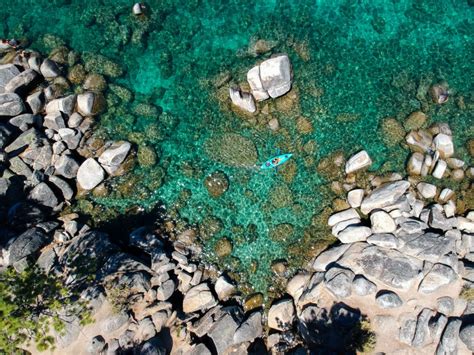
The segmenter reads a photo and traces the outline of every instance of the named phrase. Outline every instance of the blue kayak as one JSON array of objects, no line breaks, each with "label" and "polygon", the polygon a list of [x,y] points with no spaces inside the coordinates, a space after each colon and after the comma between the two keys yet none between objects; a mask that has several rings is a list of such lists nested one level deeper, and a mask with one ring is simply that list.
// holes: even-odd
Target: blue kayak
[{"label": "blue kayak", "polygon": [[286,153],[288,154],[283,154],[272,157],[261,165],[260,169],[264,170],[271,169],[275,168],[284,163],[289,159],[291,158],[293,154],[291,153]]}]

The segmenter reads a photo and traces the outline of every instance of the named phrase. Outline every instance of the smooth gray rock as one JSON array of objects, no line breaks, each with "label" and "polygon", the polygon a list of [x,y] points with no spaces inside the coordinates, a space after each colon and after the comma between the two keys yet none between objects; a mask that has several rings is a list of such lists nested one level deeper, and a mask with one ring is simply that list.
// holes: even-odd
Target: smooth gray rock
[{"label": "smooth gray rock", "polygon": [[19,70],[15,65],[11,64],[3,64],[5,65],[0,65],[0,94],[5,92],[5,87],[11,79],[20,74]]},{"label": "smooth gray rock", "polygon": [[317,271],[326,271],[327,266],[332,263],[337,261],[347,250],[350,246],[350,244],[342,244],[342,245],[331,247],[320,254],[316,258],[313,263],[313,269]]},{"label": "smooth gray rock", "polygon": [[93,116],[97,114],[102,110],[103,106],[103,96],[100,94],[92,92],[86,92],[77,96],[77,108],[79,113],[83,116]]},{"label": "smooth gray rock", "polygon": [[407,190],[410,186],[410,182],[401,180],[403,181],[397,181],[385,184],[379,187],[372,191],[369,195],[364,198],[361,205],[361,209],[362,213],[367,214],[373,210],[377,208],[382,208],[394,204]]},{"label": "smooth gray rock", "polygon": [[460,338],[470,351],[474,351],[474,323],[470,323],[472,324],[467,324],[463,326],[459,334]]},{"label": "smooth gray rock", "polygon": [[26,231],[13,240],[12,244],[8,247],[8,256],[7,265],[12,265],[18,261],[26,257],[35,253],[48,243],[50,242],[51,238],[41,230],[37,228],[31,228]]},{"label": "smooth gray rock", "polygon": [[[30,126],[37,122],[38,120],[37,116],[36,116],[32,114],[27,113],[16,116],[9,120],[9,123],[14,126],[19,128],[25,132],[29,125]],[[22,128],[26,127],[26,129]]]},{"label": "smooth gray rock", "polygon": [[183,301],[183,310],[185,313],[189,313],[206,310],[215,306],[217,302],[209,287],[206,283],[202,283],[190,289],[185,295]]},{"label": "smooth gray rock", "polygon": [[392,234],[386,233],[382,233],[384,234],[374,234],[367,238],[367,243],[375,245],[380,247],[392,249],[399,249],[403,244],[401,240],[396,237]]},{"label": "smooth gray rock", "polygon": [[21,98],[17,94],[13,93],[4,93],[0,95],[0,116],[4,116],[11,117],[16,116],[24,112],[25,108],[24,104]]},{"label": "smooth gray rock", "polygon": [[27,69],[11,79],[5,87],[5,92],[8,92],[17,94],[22,95],[33,89],[40,81],[40,75],[36,71],[31,69]]},{"label": "smooth gray rock", "polygon": [[259,312],[254,312],[239,326],[235,332],[233,339],[233,343],[237,344],[245,342],[253,342],[253,340],[261,336],[263,332],[262,321],[262,314]]},{"label": "smooth gray rock", "polygon": [[334,267],[328,270],[325,275],[325,284],[329,291],[330,291],[337,297],[343,298],[351,296],[351,290],[352,282],[354,278],[354,273],[350,270]]},{"label": "smooth gray rock", "polygon": [[396,308],[400,307],[403,303],[403,302],[397,294],[391,291],[386,290],[382,290],[377,293],[376,298],[377,303],[380,307],[385,309],[390,308]]},{"label": "smooth gray rock", "polygon": [[428,325],[431,339],[437,341],[439,340],[444,329],[448,321],[448,319],[445,315],[438,313],[436,315],[430,318]]},{"label": "smooth gray rock", "polygon": [[363,269],[364,275],[372,277],[392,287],[406,290],[418,279],[423,268],[423,262],[417,259],[405,255],[396,250],[389,249],[385,249],[375,246],[369,246],[363,250],[361,254],[356,260],[357,264]]},{"label": "smooth gray rock", "polygon": [[377,286],[362,275],[356,275],[353,280],[352,283],[352,289],[356,295],[361,296],[365,296],[376,292],[377,290]]},{"label": "smooth gray rock", "polygon": [[436,351],[436,355],[456,355],[458,348],[458,341],[459,333],[462,322],[460,319],[451,318],[449,321],[443,333],[440,343],[439,343]]},{"label": "smooth gray rock", "polygon": [[370,216],[371,225],[373,233],[393,233],[396,229],[396,225],[394,219],[386,212],[382,210],[378,210],[372,212]]},{"label": "smooth gray rock", "polygon": [[51,189],[46,183],[42,182],[34,187],[29,194],[29,198],[34,201],[44,206],[48,207],[53,208],[57,207],[59,202],[53,191]]},{"label": "smooth gray rock", "polygon": [[434,263],[439,261],[441,257],[451,251],[455,251],[455,242],[450,238],[436,234],[438,233],[427,232],[427,233],[415,235],[405,238],[405,244],[400,251],[423,260],[427,260]]},{"label": "smooth gray rock", "polygon": [[437,308],[438,312],[442,313],[448,316],[454,311],[454,301],[451,297],[447,296],[443,297],[441,297],[437,299]]},{"label": "smooth gray rock", "polygon": [[105,173],[103,169],[97,161],[92,158],[88,158],[87,160],[82,163],[77,172],[77,180],[79,184],[82,188],[86,190],[90,190],[94,188],[99,184],[105,179]]},{"label": "smooth gray rock", "polygon": [[226,354],[227,350],[233,345],[234,334],[240,324],[229,314],[226,314],[216,322],[211,329],[208,334],[214,343],[218,354]]},{"label": "smooth gray rock", "polygon": [[67,123],[68,127],[72,128],[76,128],[80,126],[80,125],[84,119],[79,113],[75,112],[70,115],[70,116]]},{"label": "smooth gray rock", "polygon": [[414,337],[412,342],[412,346],[420,348],[427,344],[429,341],[430,332],[429,327],[429,321],[434,313],[430,308],[424,308],[418,315],[417,323]]},{"label": "smooth gray rock", "polygon": [[103,152],[100,156],[98,160],[104,169],[110,174],[115,173],[118,169],[127,156],[131,148],[131,144],[128,142],[119,141],[121,142],[115,142]]},{"label": "smooth gray rock", "polygon": [[104,338],[100,335],[99,335],[92,338],[87,346],[86,351],[90,354],[99,354],[105,349],[106,343]]},{"label": "smooth gray rock", "polygon": [[417,320],[413,319],[406,319],[401,326],[399,330],[399,340],[403,343],[408,344],[406,345],[411,345],[414,337],[417,323]]},{"label": "smooth gray rock", "polygon": [[30,109],[33,114],[37,114],[41,112],[43,110],[45,103],[45,99],[43,91],[38,91],[36,92],[31,94],[26,98],[26,102]]},{"label": "smooth gray rock", "polygon": [[148,318],[141,319],[138,324],[138,328],[135,331],[135,340],[137,343],[141,343],[148,340],[152,338],[156,335],[156,331],[153,323],[150,317],[146,317]]},{"label": "smooth gray rock", "polygon": [[124,325],[129,321],[129,317],[127,313],[123,312],[118,312],[120,313],[114,313],[112,314],[107,318],[102,321],[99,326],[100,327],[100,331],[105,334],[112,332],[120,328]]},{"label": "smooth gray rock", "polygon": [[342,243],[353,243],[357,242],[364,241],[372,234],[371,228],[365,226],[359,225],[350,225],[338,234],[337,237]]},{"label": "smooth gray rock", "polygon": [[438,263],[434,265],[425,277],[419,286],[418,291],[422,293],[427,294],[432,293],[437,291],[441,288],[453,282],[458,278],[454,270],[450,267],[446,265]]},{"label": "smooth gray rock", "polygon": [[55,168],[55,173],[68,179],[72,179],[76,177],[78,174],[79,169],[79,165],[75,159],[72,156],[64,154],[56,161],[54,166]]},{"label": "smooth gray rock", "polygon": [[55,62],[49,59],[45,59],[41,65],[40,67],[40,71],[41,73],[44,77],[49,79],[57,77],[61,74],[61,72],[59,68]]}]

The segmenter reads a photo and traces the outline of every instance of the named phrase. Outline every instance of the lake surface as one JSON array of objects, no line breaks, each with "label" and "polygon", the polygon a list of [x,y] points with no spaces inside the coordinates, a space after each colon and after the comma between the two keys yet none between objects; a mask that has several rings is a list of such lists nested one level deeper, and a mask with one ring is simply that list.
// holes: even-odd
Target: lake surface
[{"label": "lake surface", "polygon": [[[346,158],[361,149],[367,149],[374,162],[370,171],[403,171],[408,152],[400,142],[400,126],[383,125],[384,119],[391,117],[401,125],[411,112],[422,110],[429,116],[428,124],[439,121],[448,122],[454,133],[458,155],[468,161],[466,142],[474,137],[473,46],[473,1],[398,0],[200,1],[147,1],[147,17],[137,18],[131,14],[132,2],[123,0],[17,1],[0,0],[1,37],[27,38],[33,47],[47,54],[63,42],[77,53],[101,54],[123,68],[107,76],[108,82],[129,89],[133,96],[116,88],[107,93],[108,111],[100,117],[97,131],[115,140],[126,138],[142,150],[142,164],[136,166],[132,173],[110,182],[110,193],[105,197],[89,196],[88,201],[104,210],[116,208],[123,213],[133,206],[149,209],[162,202],[175,217],[200,227],[207,258],[238,274],[242,282],[259,291],[266,291],[273,282],[272,262],[285,259],[292,271],[310,257],[319,242],[329,239],[322,217],[337,196],[329,187],[335,173],[321,168],[325,158],[340,151]],[[260,104],[260,113],[255,116],[238,115],[230,106],[227,92],[230,84],[245,84],[246,70],[274,54],[283,52],[289,55],[294,71],[294,89],[285,97]],[[212,198],[204,185],[205,177],[217,171],[224,173],[229,183],[228,190],[218,198]],[[254,167],[276,154],[277,149],[295,154],[278,172],[260,172]],[[425,94],[431,83],[448,82],[452,96],[445,105],[434,105]],[[232,255],[218,259],[213,252],[215,245],[225,236],[233,246]],[[268,122],[276,117],[280,127],[277,131],[270,130]],[[257,44],[268,49],[264,54],[254,53]]]}]

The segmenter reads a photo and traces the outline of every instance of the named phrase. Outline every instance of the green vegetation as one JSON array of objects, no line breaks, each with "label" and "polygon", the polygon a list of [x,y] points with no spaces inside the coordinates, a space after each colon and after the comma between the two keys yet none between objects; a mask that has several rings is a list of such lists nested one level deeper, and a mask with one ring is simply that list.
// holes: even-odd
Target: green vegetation
[{"label": "green vegetation", "polygon": [[357,352],[357,353],[364,354],[372,353],[375,347],[376,343],[376,338],[375,334],[370,327],[370,323],[367,319],[363,319],[362,321],[357,323],[356,327],[352,331],[352,335],[354,340],[353,347]]},{"label": "green vegetation", "polygon": [[30,268],[18,274],[12,267],[0,274],[0,353],[16,353],[23,346],[28,346],[33,340],[38,350],[43,351],[54,347],[54,338],[49,330],[53,329],[60,333],[65,331],[65,317],[77,317],[81,320],[81,324],[91,323],[90,312],[85,311],[85,303],[78,300],[78,296],[72,291],[64,286],[63,280],[50,274],[46,274],[35,268]]},{"label": "green vegetation", "polygon": [[460,298],[464,299],[467,301],[473,301],[474,299],[474,288],[470,288],[469,286],[465,285],[462,289],[459,296],[460,296]]}]

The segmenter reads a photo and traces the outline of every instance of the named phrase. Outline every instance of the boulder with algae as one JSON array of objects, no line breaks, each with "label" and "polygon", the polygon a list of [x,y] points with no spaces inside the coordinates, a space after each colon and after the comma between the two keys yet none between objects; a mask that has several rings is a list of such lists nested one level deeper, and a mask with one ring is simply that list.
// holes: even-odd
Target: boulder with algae
[{"label": "boulder with algae", "polygon": [[256,164],[258,156],[255,144],[249,139],[237,134],[224,134],[224,135],[213,137],[206,141],[205,148],[206,152],[211,159],[230,166],[251,166]]}]

